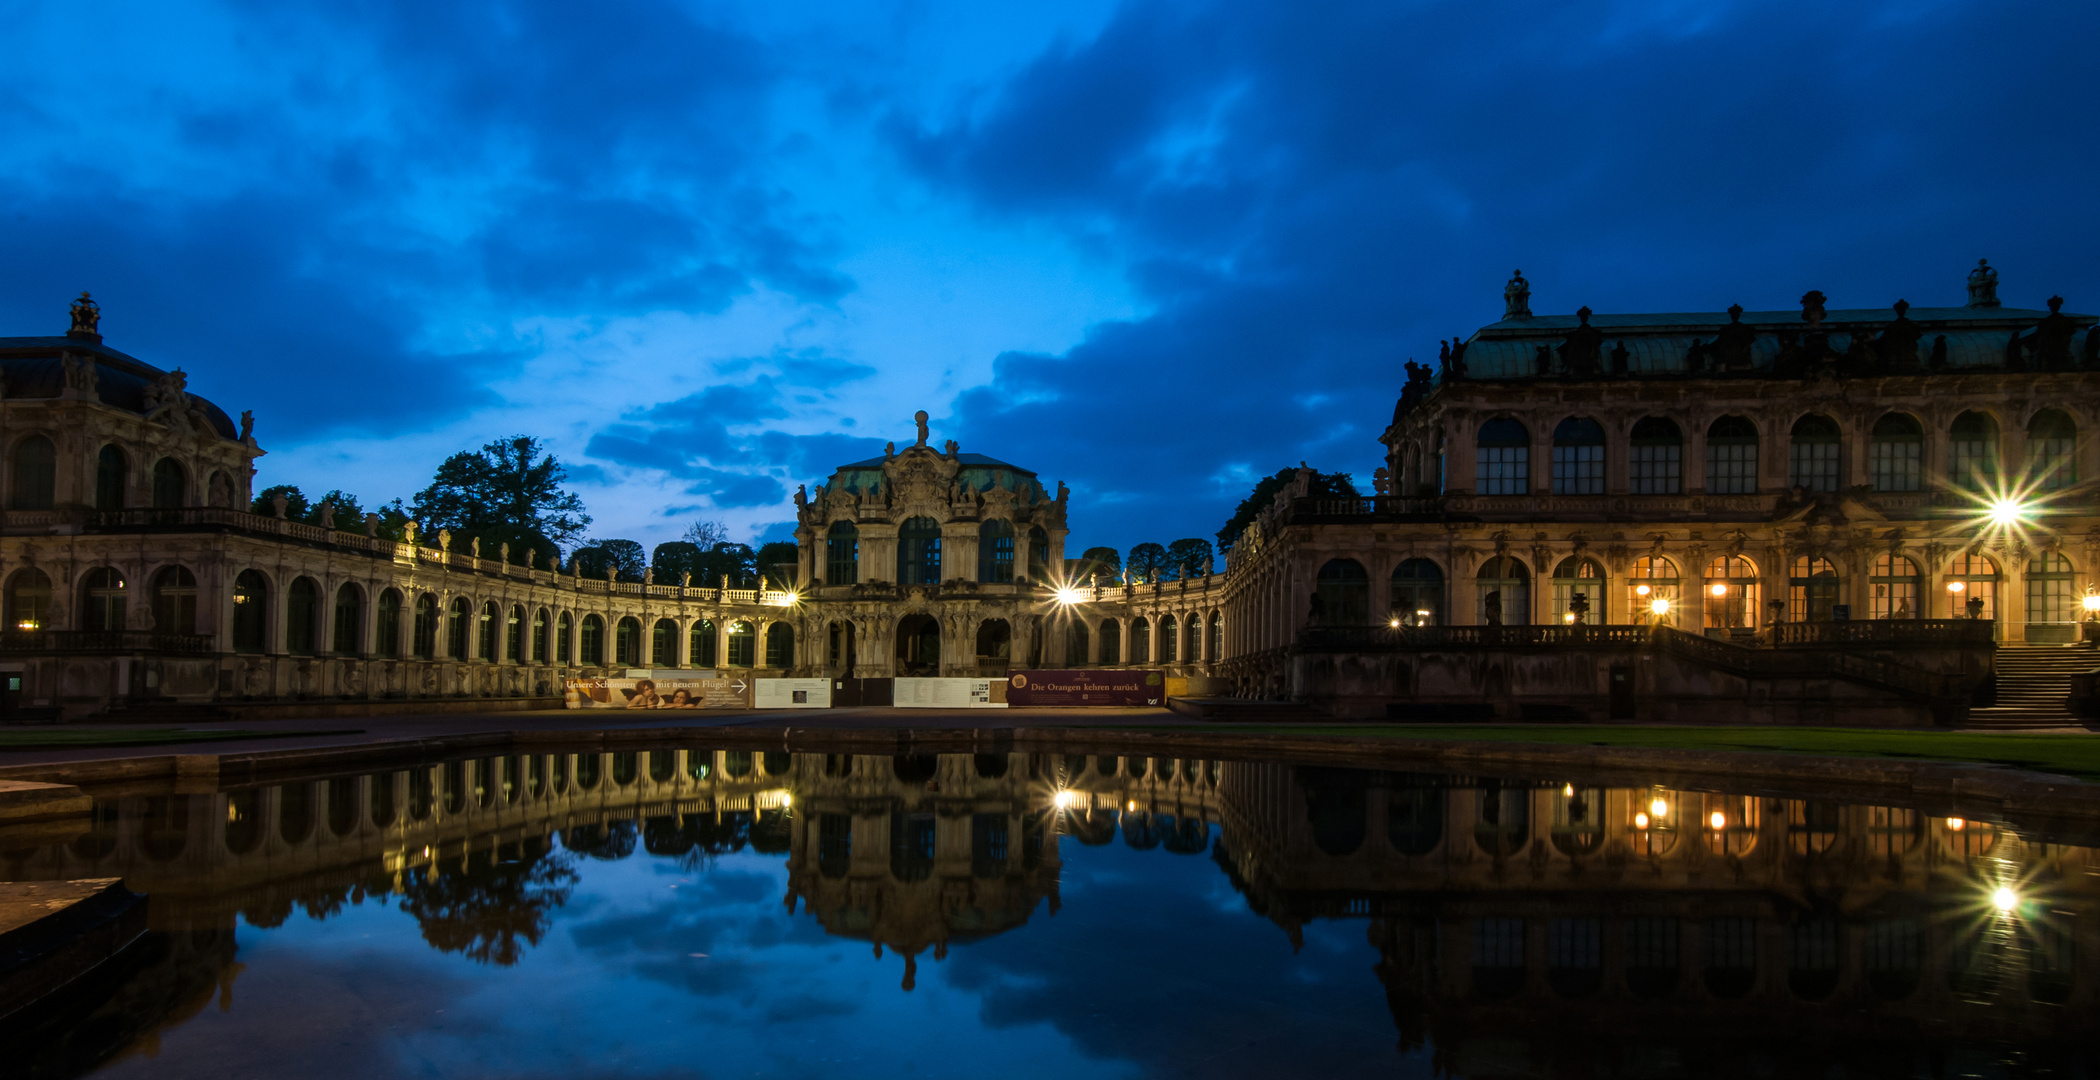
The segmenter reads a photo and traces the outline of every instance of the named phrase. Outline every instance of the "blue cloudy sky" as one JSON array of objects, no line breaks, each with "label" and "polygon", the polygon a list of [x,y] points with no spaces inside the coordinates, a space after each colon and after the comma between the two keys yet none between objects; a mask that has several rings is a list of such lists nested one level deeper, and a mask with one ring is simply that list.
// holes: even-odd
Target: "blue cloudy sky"
[{"label": "blue cloudy sky", "polygon": [[1,2],[0,30],[18,64],[0,92],[0,334],[56,333],[80,289],[102,299],[110,344],[170,368],[231,411],[256,410],[264,483],[349,488],[371,502],[415,492],[444,454],[514,432],[541,434],[568,463],[602,535],[660,542],[698,518],[723,519],[751,538],[783,535],[794,487],[910,434],[913,409],[932,412],[934,433],[1072,484],[1075,547],[1210,535],[1256,476],[1302,460],[1369,478],[1405,361],[1499,317],[1501,283],[1521,265],[1542,312],[1783,308],[1817,287],[1837,306],[1959,303],[1965,269],[1989,255],[2009,304],[2100,310],[2098,4],[1970,0],[1268,3],[809,3]]}]

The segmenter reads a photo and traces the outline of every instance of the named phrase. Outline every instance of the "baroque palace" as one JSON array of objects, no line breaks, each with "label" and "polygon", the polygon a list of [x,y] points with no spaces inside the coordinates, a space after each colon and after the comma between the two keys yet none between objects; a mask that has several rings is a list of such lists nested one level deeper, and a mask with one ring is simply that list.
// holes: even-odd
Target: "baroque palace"
[{"label": "baroque palace", "polygon": [[1333,495],[1306,469],[1230,550],[1224,572],[1165,583],[1091,581],[1066,555],[1068,492],[1025,468],[930,441],[924,412],[913,444],[840,468],[812,493],[797,492],[799,562],[792,592],[591,579],[538,557],[453,550],[446,535],[384,539],[373,520],[312,525],[249,512],[260,449],[251,431],[168,373],[103,344],[99,309],[84,295],[64,336],[0,338],[0,417],[5,447],[0,668],[8,708],[86,713],[244,702],[466,698],[547,703],[569,677],[674,670],[874,679],[903,675],[997,677],[1028,668],[1140,667],[1187,679],[1191,696],[1287,700],[1341,715],[1680,718],[1942,724],[2023,707],[2004,691],[2035,645],[2079,640],[2100,532],[2093,506],[2100,343],[2091,316],[2000,306],[1994,269],[1978,264],[1965,307],[1830,309],[1811,291],[1799,311],[1534,317],[1521,273],[1506,286],[1504,319],[1445,345],[1438,367],[1409,363],[1372,496]]}]

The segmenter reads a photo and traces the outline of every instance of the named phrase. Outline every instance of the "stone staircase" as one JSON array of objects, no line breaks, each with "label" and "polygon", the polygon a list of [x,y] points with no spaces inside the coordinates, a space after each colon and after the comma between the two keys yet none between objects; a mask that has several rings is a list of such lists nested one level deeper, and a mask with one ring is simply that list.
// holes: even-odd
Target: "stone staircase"
[{"label": "stone staircase", "polygon": [[1973,729],[2027,729],[2083,726],[2083,721],[2068,710],[2072,676],[2100,667],[2100,652],[2087,645],[2001,645],[1994,654],[1997,679],[1996,705],[1971,709],[1966,726]]}]

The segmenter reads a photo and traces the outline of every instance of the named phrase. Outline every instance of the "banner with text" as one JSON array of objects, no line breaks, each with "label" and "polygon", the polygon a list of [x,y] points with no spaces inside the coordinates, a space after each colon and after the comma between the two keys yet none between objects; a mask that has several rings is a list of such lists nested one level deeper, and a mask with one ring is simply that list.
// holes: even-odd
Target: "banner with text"
[{"label": "banner with text", "polygon": [[900,677],[894,680],[893,706],[898,707],[943,708],[1006,708],[1008,703],[996,699],[1004,685],[995,685],[996,680],[963,678],[918,678]]},{"label": "banner with text", "polygon": [[756,680],[740,679],[572,678],[564,681],[565,706],[569,708],[646,709],[752,708],[753,703],[752,685]]},{"label": "banner with text", "polygon": [[756,680],[755,707],[759,709],[803,708],[829,708],[832,704],[833,680],[826,678],[770,678]]},{"label": "banner with text", "polygon": [[1012,706],[1158,706],[1164,701],[1164,674],[1156,670],[1081,670],[1018,671],[1008,678],[1007,699]]}]

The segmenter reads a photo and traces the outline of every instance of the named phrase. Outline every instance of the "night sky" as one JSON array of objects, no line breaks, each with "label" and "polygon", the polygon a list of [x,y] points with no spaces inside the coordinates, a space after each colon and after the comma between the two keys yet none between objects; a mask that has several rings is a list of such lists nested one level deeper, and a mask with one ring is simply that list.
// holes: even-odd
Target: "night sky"
[{"label": "night sky", "polygon": [[2011,2],[1231,3],[195,3],[138,3],[0,3],[11,73],[0,82],[0,335],[60,334],[71,297],[93,290],[110,345],[171,369],[230,412],[256,410],[261,486],[344,487],[371,503],[415,493],[445,454],[519,431],[548,439],[597,520],[593,535],[662,542],[698,518],[727,520],[741,539],[786,536],[794,487],[912,436],[912,411],[929,410],[934,434],[1072,485],[1071,549],[1212,535],[1257,476],[1300,462],[1354,473],[1367,491],[1405,362],[1500,317],[1502,283],[1521,266],[1538,313],[1787,309],[1815,287],[1836,307],[1961,304],[1965,271],[1989,256],[2007,305],[2100,311],[2100,4]]}]

